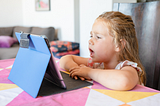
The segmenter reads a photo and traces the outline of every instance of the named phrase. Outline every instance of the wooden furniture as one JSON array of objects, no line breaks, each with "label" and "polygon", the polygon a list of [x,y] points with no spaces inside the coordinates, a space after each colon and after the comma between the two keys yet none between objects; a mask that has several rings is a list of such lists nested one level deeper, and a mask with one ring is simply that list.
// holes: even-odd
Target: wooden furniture
[{"label": "wooden furniture", "polygon": [[146,73],[147,81],[146,86],[156,89],[160,90],[160,1],[155,1],[153,2],[134,3],[114,3],[113,10],[114,11],[119,11],[127,15],[130,15],[132,18],[135,24],[135,27],[139,45],[139,53],[141,61],[145,69]]}]

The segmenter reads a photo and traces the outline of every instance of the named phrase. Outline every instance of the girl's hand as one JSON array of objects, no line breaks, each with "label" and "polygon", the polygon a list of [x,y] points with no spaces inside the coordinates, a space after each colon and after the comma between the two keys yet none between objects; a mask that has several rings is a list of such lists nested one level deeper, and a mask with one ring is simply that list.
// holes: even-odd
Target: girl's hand
[{"label": "girl's hand", "polygon": [[[77,66],[70,69],[69,72],[73,71],[73,70],[75,71],[78,70],[80,68],[80,66]],[[81,80],[85,80],[85,78],[84,77],[79,77]],[[78,78],[77,76],[72,77],[73,78],[77,80]],[[71,76],[70,76],[71,77]]]},{"label": "girl's hand", "polygon": [[70,72],[70,76],[73,78],[77,78],[77,76],[82,80],[88,79],[86,80],[91,80],[88,76],[88,72],[89,72],[91,68],[87,67],[86,66],[82,64],[83,65],[81,65],[77,67],[75,67],[69,70]]},{"label": "girl's hand", "polygon": [[[72,67],[71,69],[69,69],[69,72],[71,72],[72,70],[76,70],[80,68],[80,66]],[[74,79],[76,79],[77,81],[78,77],[77,76],[74,76]],[[80,78],[81,80],[86,80],[83,77],[82,78]],[[69,75],[71,77],[70,75]],[[73,78],[73,77],[72,77]]]}]

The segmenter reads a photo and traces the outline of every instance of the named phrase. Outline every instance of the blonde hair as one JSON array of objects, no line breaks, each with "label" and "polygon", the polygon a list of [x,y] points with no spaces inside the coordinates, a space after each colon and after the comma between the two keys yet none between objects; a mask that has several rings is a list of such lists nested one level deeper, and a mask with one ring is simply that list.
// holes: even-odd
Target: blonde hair
[{"label": "blonde hair", "polygon": [[118,62],[127,60],[132,61],[137,63],[138,65],[142,70],[142,73],[138,72],[139,76],[140,85],[141,83],[146,84],[146,75],[143,67],[141,63],[139,58],[138,43],[137,36],[136,38],[135,26],[131,17],[132,16],[125,15],[120,12],[112,11],[110,12],[106,12],[100,15],[97,19],[101,19],[104,20],[107,25],[108,26],[110,35],[113,36],[115,44],[118,45],[121,49],[120,53],[119,54],[119,58]]}]

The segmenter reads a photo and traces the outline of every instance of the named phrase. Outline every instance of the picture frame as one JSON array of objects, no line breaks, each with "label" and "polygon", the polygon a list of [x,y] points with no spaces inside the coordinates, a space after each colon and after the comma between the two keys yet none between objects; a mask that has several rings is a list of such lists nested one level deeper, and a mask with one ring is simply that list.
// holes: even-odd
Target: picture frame
[{"label": "picture frame", "polygon": [[35,7],[36,11],[50,11],[51,10],[50,7],[50,0],[35,0]]}]

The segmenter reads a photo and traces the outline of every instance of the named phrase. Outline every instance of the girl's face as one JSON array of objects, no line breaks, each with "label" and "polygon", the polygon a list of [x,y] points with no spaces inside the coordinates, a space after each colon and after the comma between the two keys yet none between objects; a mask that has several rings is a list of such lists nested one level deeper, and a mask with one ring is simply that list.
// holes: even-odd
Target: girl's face
[{"label": "girl's face", "polygon": [[89,46],[90,56],[94,62],[109,62],[115,58],[116,58],[116,47],[113,40],[113,37],[109,35],[109,30],[107,24],[101,19],[97,19],[94,23],[92,27],[92,30],[90,34],[91,34],[91,39],[89,41]]}]

